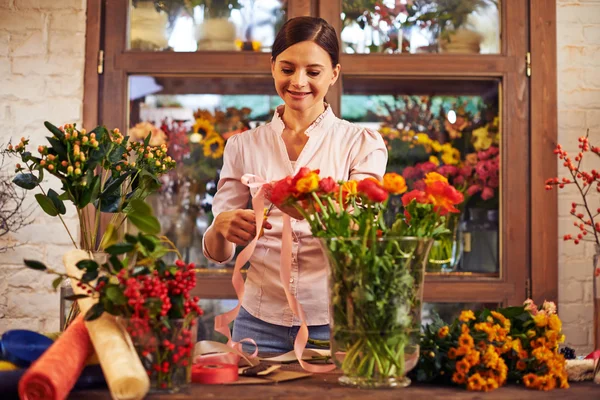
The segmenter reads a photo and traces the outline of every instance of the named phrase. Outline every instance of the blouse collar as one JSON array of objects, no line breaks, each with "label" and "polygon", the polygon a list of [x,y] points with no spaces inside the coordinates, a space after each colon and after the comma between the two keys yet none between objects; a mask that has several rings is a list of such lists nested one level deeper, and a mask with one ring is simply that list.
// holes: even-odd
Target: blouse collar
[{"label": "blouse collar", "polygon": [[[329,104],[325,103],[325,111],[308,127],[304,133],[309,137],[314,136],[326,131],[333,123],[335,121],[336,117]],[[282,135],[285,125],[281,117],[284,109],[284,105],[280,105],[276,110],[270,124],[272,128],[277,134]]]}]

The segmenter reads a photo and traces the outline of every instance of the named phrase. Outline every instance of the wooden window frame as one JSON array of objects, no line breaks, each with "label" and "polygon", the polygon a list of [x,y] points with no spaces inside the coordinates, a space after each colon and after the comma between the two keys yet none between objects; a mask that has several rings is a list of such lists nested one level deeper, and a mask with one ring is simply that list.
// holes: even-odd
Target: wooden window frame
[{"label": "wooden window frame", "polygon": [[[444,76],[455,78],[491,77],[500,78],[504,87],[500,104],[502,112],[503,142],[504,155],[501,163],[503,181],[511,183],[503,185],[502,210],[508,210],[507,222],[501,230],[501,263],[509,268],[498,278],[471,278],[467,276],[427,276],[425,288],[426,302],[500,302],[504,304],[519,304],[528,294],[537,302],[558,299],[557,217],[549,218],[557,215],[557,196],[544,191],[544,179],[556,175],[557,166],[553,151],[557,138],[556,25],[556,4],[541,0],[517,0],[508,7],[508,1],[501,2],[502,27],[502,49],[499,55],[447,55],[443,54],[405,55],[340,55],[344,73],[353,76],[367,75],[424,78]],[[263,53],[177,53],[129,52],[125,50],[127,19],[126,12],[128,0],[87,0],[87,27],[83,114],[84,126],[94,126],[100,122],[124,130],[127,123],[127,74],[155,74],[167,72],[177,74],[269,74],[270,55]],[[334,5],[328,0],[289,0],[288,16],[318,15],[328,20],[340,31],[339,13],[342,3]],[[197,292],[205,298],[232,298],[229,276],[204,272],[199,281]],[[341,80],[329,91],[328,100],[339,116],[342,85]],[[532,77],[526,78],[526,53],[531,52]],[[97,62],[100,51],[104,54],[103,74],[99,75]]]}]

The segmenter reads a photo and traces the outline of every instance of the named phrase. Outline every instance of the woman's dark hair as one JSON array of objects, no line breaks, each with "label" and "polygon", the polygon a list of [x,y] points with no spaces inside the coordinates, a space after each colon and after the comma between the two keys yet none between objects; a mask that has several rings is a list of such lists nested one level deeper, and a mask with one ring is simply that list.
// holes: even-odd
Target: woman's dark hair
[{"label": "woman's dark hair", "polygon": [[275,38],[272,48],[272,59],[275,60],[277,56],[293,45],[305,41],[312,41],[325,50],[329,55],[331,59],[333,68],[339,63],[339,45],[337,35],[334,28],[328,22],[321,18],[304,16],[291,19],[285,22]]}]

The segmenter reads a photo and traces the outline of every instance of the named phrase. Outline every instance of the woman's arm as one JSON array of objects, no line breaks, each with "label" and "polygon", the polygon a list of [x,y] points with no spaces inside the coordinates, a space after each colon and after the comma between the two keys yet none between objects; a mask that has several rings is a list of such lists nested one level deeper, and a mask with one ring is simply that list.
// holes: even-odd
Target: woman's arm
[{"label": "woman's arm", "polygon": [[355,143],[353,151],[351,153],[351,159],[349,175],[349,180],[360,180],[371,177],[381,181],[383,180],[387,164],[388,156],[387,148],[381,136],[378,132],[368,129],[364,129]]},{"label": "woman's arm", "polygon": [[215,218],[203,237],[203,253],[210,260],[219,264],[226,263],[232,259],[235,251],[235,246],[250,236],[253,229],[255,233],[254,218],[253,210],[246,210],[250,195],[248,187],[241,183],[241,177],[244,173],[242,153],[239,148],[242,143],[238,134],[228,140],[225,149],[223,159],[223,165],[212,207]]}]

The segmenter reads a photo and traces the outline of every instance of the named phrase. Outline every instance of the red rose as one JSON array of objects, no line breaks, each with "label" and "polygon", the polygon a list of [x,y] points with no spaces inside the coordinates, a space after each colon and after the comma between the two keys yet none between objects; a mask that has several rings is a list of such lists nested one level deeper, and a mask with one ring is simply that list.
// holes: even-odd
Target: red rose
[{"label": "red rose", "polygon": [[319,169],[312,171],[307,167],[301,167],[297,174],[292,178],[292,181],[293,185],[296,185],[297,181],[307,176],[312,172],[316,173],[317,175],[321,172],[320,171]]},{"label": "red rose", "polygon": [[278,207],[284,204],[288,198],[293,195],[295,186],[292,182],[292,178],[289,176],[272,184],[272,187],[269,200],[273,203]]},{"label": "red rose", "polygon": [[376,202],[384,202],[388,197],[388,192],[384,189],[382,184],[378,181],[372,178],[366,178],[358,183],[357,190],[361,193],[365,194],[371,201]]},{"label": "red rose", "polygon": [[319,190],[324,193],[333,193],[337,192],[338,188],[338,186],[334,179],[331,177],[327,177],[319,181]]},{"label": "red rose", "polygon": [[402,203],[405,208],[414,199],[417,203],[424,204],[428,204],[432,203],[432,199],[428,194],[423,191],[417,190],[413,190],[406,193],[402,196]]}]

